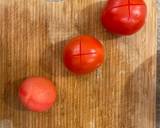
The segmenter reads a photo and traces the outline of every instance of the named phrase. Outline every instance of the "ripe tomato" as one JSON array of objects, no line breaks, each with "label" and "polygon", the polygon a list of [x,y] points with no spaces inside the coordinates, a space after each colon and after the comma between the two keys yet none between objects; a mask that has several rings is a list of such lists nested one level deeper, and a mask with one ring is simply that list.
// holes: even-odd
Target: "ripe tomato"
[{"label": "ripe tomato", "polygon": [[83,36],[74,37],[76,38],[71,39],[65,47],[64,49],[64,53],[63,57],[64,59],[64,63],[67,68],[74,73],[79,74],[84,74],[89,73],[97,69],[104,61],[104,48],[102,44],[96,39],[93,37],[85,35],[81,35]]},{"label": "ripe tomato", "polygon": [[137,32],[144,25],[147,13],[147,8],[145,2],[142,0],[109,0],[106,6],[103,11],[101,19],[103,26],[109,31],[116,34],[121,35],[130,35]]},{"label": "ripe tomato", "polygon": [[44,78],[38,77],[32,77],[27,79],[21,84],[21,85],[19,89],[19,97],[22,104],[28,109],[32,111],[39,112],[47,111],[52,106],[56,99],[56,92],[55,87],[50,80]]}]

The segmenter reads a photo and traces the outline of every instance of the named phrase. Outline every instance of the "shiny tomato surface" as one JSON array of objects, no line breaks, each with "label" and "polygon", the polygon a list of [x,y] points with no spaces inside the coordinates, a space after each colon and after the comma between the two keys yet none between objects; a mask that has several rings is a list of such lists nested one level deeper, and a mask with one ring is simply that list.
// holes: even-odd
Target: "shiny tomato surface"
[{"label": "shiny tomato surface", "polygon": [[81,35],[83,36],[79,36],[72,39],[68,42],[64,49],[63,57],[65,66],[72,72],[78,74],[84,74],[89,73],[95,70],[100,66],[101,66],[104,61],[104,57],[105,51],[103,45],[98,40],[93,37],[85,35]]},{"label": "shiny tomato surface", "polygon": [[32,111],[39,112],[47,111],[52,106],[56,99],[56,91],[55,87],[50,80],[46,79],[47,78],[37,77],[31,77],[23,81],[19,89],[19,98],[22,104],[28,109]]},{"label": "shiny tomato surface", "polygon": [[147,8],[145,2],[142,0],[109,0],[102,13],[102,15],[101,20],[104,27],[109,31],[115,34],[122,35],[130,35],[135,33],[140,30],[145,23],[145,21],[147,13]]}]

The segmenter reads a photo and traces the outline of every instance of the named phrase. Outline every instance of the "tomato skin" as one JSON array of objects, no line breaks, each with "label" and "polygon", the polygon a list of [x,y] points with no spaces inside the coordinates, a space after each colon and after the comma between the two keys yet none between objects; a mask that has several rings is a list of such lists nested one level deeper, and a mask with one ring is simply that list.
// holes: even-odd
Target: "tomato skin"
[{"label": "tomato skin", "polygon": [[145,21],[147,13],[147,7],[144,1],[142,0],[109,0],[107,4],[102,13],[101,21],[103,26],[109,31],[115,34],[120,35],[129,35],[133,34],[137,32],[142,28],[145,23]]},{"label": "tomato skin", "polygon": [[72,72],[76,74],[82,75],[80,74],[86,74],[92,72],[98,68],[100,66],[101,66],[104,61],[104,53],[105,51],[103,46],[98,40],[93,37],[86,35],[81,35],[83,36],[79,36],[72,39],[68,42],[64,49],[63,58],[64,63],[67,68]]},{"label": "tomato skin", "polygon": [[47,111],[52,106],[56,99],[56,91],[55,87],[50,80],[46,79],[47,78],[37,77],[31,77],[23,81],[19,89],[19,98],[22,104],[29,110],[36,112],[40,112]]}]

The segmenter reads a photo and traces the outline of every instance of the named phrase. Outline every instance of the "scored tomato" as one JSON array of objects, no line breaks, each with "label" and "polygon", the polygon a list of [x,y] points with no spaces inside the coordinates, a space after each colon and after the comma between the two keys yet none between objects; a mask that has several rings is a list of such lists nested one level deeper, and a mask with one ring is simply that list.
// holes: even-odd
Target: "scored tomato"
[{"label": "scored tomato", "polygon": [[30,77],[23,81],[19,89],[19,98],[22,104],[28,109],[32,111],[39,112],[47,111],[54,103],[56,99],[56,91],[55,87],[51,81],[45,78],[39,77]]},{"label": "scored tomato", "polygon": [[98,40],[93,37],[85,35],[81,35],[83,36],[79,36],[72,39],[68,42],[64,49],[63,57],[65,66],[72,72],[78,74],[84,74],[89,73],[95,70],[100,66],[101,66],[104,61],[104,55],[105,51],[103,45]]},{"label": "scored tomato", "polygon": [[101,20],[104,27],[109,31],[115,34],[122,35],[130,35],[135,33],[140,30],[145,23],[145,21],[147,13],[147,8],[145,2],[142,0],[109,0],[102,13],[102,15]]}]

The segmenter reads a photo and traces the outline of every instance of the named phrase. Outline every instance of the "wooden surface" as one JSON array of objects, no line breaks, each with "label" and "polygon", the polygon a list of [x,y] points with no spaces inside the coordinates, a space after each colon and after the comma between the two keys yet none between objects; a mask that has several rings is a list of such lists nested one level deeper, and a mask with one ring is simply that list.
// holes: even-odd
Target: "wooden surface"
[{"label": "wooden surface", "polygon": [[157,5],[158,9],[158,51],[157,54],[158,52],[157,61],[157,107],[156,105],[157,109],[156,113],[157,117],[157,128],[160,128],[160,0],[157,1],[158,5],[157,3],[158,7]]},{"label": "wooden surface", "polygon": [[[146,26],[138,33],[129,37],[118,37],[106,32],[102,27],[99,21],[100,12],[105,3],[100,0],[67,0],[60,2],[49,2],[46,0],[0,0],[0,75],[0,127],[10,128],[155,128],[155,117],[156,73],[156,6],[155,8],[156,1],[152,0],[146,0],[148,8],[148,16]],[[89,34],[98,38],[104,45],[106,49],[106,62],[101,68],[94,73],[86,76],[76,76],[68,72],[64,67],[62,61],[62,49],[67,39],[80,34]],[[25,110],[19,103],[17,99],[17,89],[21,81],[28,76],[44,76],[52,80],[56,85],[58,93],[58,97],[57,102],[53,108],[47,113],[33,113]]]}]

